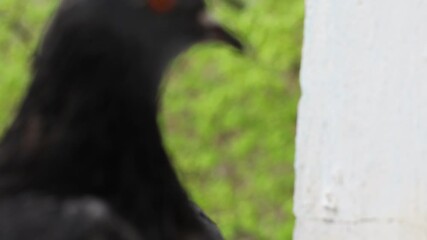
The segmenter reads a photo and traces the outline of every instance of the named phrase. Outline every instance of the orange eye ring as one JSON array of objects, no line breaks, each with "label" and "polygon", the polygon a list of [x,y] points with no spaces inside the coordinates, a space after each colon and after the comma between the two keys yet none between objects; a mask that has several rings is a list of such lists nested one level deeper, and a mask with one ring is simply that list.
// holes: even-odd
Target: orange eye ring
[{"label": "orange eye ring", "polygon": [[170,12],[174,9],[176,4],[176,0],[148,0],[148,4],[151,9],[159,13],[165,13]]}]

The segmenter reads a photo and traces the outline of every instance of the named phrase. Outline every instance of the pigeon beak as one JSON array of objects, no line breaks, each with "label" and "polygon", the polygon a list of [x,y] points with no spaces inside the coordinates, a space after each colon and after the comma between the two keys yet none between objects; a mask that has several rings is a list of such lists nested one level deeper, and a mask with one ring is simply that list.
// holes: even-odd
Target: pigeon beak
[{"label": "pigeon beak", "polygon": [[242,43],[235,37],[231,34],[215,20],[205,11],[201,12],[198,19],[200,24],[204,30],[205,34],[205,40],[210,41],[218,41],[223,42],[230,45],[239,51],[243,52],[244,48],[244,47]]}]

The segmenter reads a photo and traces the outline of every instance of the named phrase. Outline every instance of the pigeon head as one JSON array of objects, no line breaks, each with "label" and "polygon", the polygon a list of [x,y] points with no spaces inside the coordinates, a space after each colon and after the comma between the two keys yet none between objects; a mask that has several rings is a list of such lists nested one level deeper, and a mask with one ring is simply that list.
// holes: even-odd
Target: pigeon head
[{"label": "pigeon head", "polygon": [[[198,43],[213,41],[225,43],[239,50],[244,49],[239,40],[232,35],[222,26],[209,16],[204,0],[63,0],[57,14],[57,18],[64,18],[57,22],[62,22],[60,28],[69,28],[72,24],[76,28],[95,26],[99,29],[103,27],[113,29],[129,40],[135,40],[144,46],[146,53],[152,52],[161,57],[165,60],[169,60],[181,52]],[[93,34],[89,32],[86,34]]]},{"label": "pigeon head", "polygon": [[136,26],[144,37],[145,41],[156,41],[147,43],[152,46],[160,47],[162,52],[171,53],[168,55],[173,56],[180,52],[197,43],[213,41],[225,43],[233,47],[238,50],[242,50],[243,47],[239,40],[232,35],[224,26],[222,26],[211,17],[207,11],[205,2],[202,0],[131,0],[131,4],[135,4],[135,14],[140,19],[134,22]]},{"label": "pigeon head", "polygon": [[[96,81],[118,83],[118,81],[106,81],[106,79],[121,79],[130,78],[134,79],[141,78],[148,79],[140,83],[146,85],[145,90],[155,97],[164,70],[175,57],[195,44],[212,41],[225,43],[239,50],[243,50],[242,44],[222,26],[209,16],[204,0],[62,0],[52,20],[36,53],[34,64],[34,70],[39,73],[35,78],[51,79],[55,78],[70,84],[76,84],[76,79],[90,78],[92,83]],[[40,76],[48,72],[51,77]]]}]

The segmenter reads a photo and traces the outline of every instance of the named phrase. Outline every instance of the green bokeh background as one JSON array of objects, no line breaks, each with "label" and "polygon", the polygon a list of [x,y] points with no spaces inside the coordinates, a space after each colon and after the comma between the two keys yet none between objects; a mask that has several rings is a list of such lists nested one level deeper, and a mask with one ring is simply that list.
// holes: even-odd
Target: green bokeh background
[{"label": "green bokeh background", "polygon": [[[299,95],[298,76],[300,61],[304,9],[302,0],[247,0],[245,9],[240,11],[230,8],[220,0],[211,2],[211,9],[219,19],[241,36],[248,46],[246,55],[237,54],[226,47],[216,44],[197,46],[177,59],[166,76],[160,121],[162,126],[166,145],[183,181],[196,201],[219,225],[227,239],[246,240],[258,239],[275,240],[291,240],[294,221],[292,212],[294,141],[297,103]],[[29,69],[31,55],[43,30],[44,25],[58,1],[48,0],[0,0],[0,134],[7,127],[14,115],[20,99],[29,81]]]}]

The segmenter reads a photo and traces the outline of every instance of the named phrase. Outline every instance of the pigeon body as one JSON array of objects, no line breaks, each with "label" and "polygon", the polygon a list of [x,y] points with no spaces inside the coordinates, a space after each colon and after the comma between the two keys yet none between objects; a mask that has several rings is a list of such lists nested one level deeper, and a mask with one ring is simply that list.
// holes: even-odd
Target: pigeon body
[{"label": "pigeon body", "polygon": [[0,240],[148,240],[214,240],[222,238],[216,226],[193,204],[179,181],[164,149],[157,121],[158,90],[164,70],[177,55],[198,42],[210,40],[220,40],[241,48],[241,44],[219,26],[204,20],[205,4],[200,0],[174,0],[170,9],[161,9],[152,3],[157,0],[63,0],[47,30],[35,54],[32,81],[16,118],[0,144]]}]

